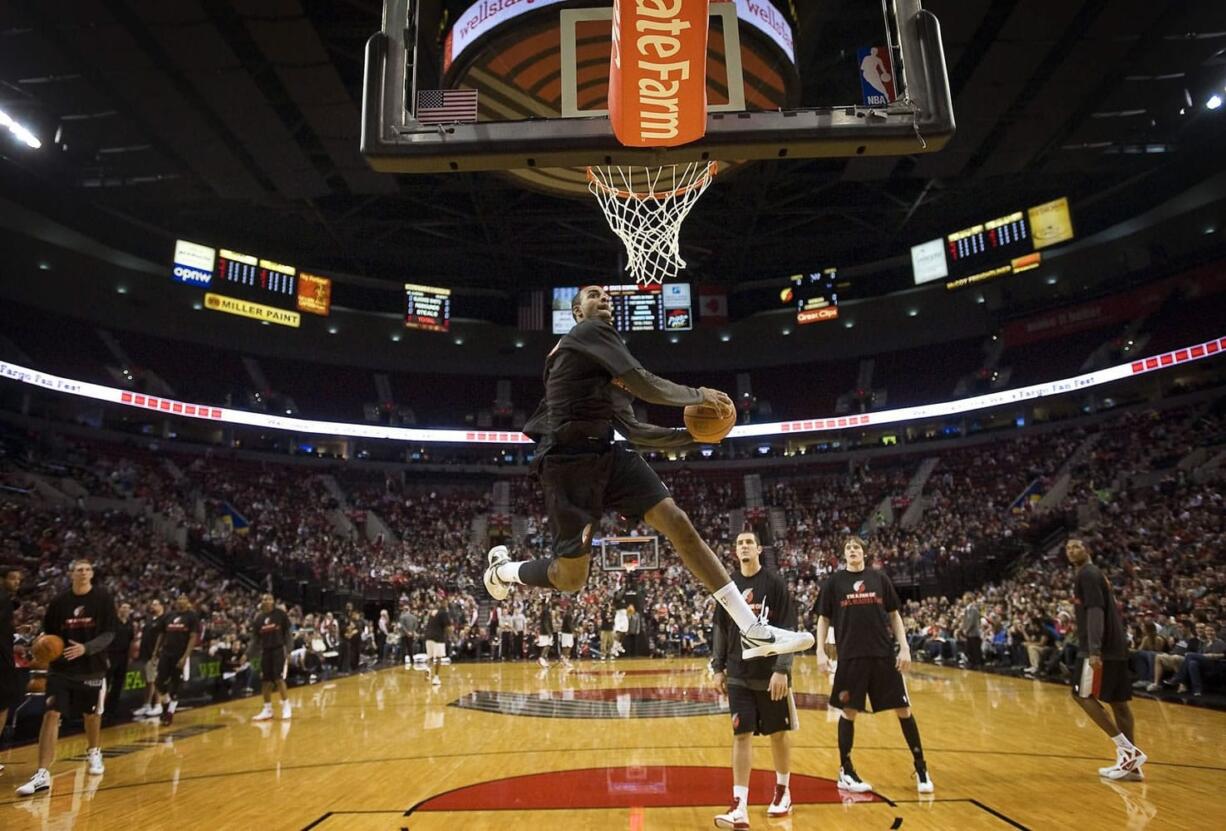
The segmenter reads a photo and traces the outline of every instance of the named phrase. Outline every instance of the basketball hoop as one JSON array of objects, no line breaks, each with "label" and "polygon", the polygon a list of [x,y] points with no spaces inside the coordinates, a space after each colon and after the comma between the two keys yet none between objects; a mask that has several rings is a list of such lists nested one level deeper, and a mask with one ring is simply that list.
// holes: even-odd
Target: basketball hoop
[{"label": "basketball hoop", "polygon": [[667,278],[675,277],[686,264],[679,251],[679,234],[681,225],[695,203],[711,183],[718,170],[717,162],[695,162],[657,167],[592,166],[587,168],[588,188],[596,196],[611,229],[623,241],[628,259],[626,268],[640,285],[660,284]]}]

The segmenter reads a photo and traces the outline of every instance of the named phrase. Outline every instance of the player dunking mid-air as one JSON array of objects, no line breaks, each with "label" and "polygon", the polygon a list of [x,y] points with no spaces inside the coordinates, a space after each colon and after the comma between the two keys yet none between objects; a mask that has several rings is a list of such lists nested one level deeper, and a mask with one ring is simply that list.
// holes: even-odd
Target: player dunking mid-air
[{"label": "player dunking mid-air", "polygon": [[658,448],[677,448],[694,442],[686,429],[665,428],[639,422],[633,412],[632,399],[676,407],[707,404],[728,413],[733,405],[727,395],[714,389],[684,387],[648,373],[630,353],[612,325],[611,297],[600,285],[583,287],[572,299],[572,315],[577,325],[550,351],[545,368],[545,397],[523,430],[538,443],[532,469],[542,483],[551,526],[555,534],[553,557],[512,563],[506,546],[492,547],[484,580],[487,590],[497,601],[506,598],[513,583],[574,593],[585,585],[589,572],[592,536],[606,509],[644,520],[668,539],[686,565],[730,615],[740,631],[745,658],[804,651],[815,643],[810,633],[784,630],[758,620],[719,560],[695,530],[687,515],[678,507],[656,473],[637,452],[612,440],[614,427],[636,445]]},{"label": "player dunking mid-air", "polygon": [[[837,787],[848,792],[869,792],[873,787],[859,778],[851,761],[855,718],[871,700],[873,711],[894,710],[914,761],[918,793],[933,793],[934,787],[926,768],[918,727],[911,711],[909,698],[902,673],[910,666],[911,657],[900,612],[900,602],[894,587],[884,573],[866,568],[867,544],[857,535],[845,540],[844,550],[845,568],[833,573],[820,591],[817,640],[824,645],[828,629],[833,622],[838,650],[838,663],[831,689],[830,704],[843,712],[838,722],[838,741],[841,767]],[[825,671],[828,658],[823,650],[818,650],[819,669]]]},{"label": "player dunking mid-air", "polygon": [[[1075,673],[1072,691],[1075,699],[1086,713],[1115,743],[1117,751],[1116,765],[1099,769],[1100,776],[1111,780],[1143,781],[1142,766],[1148,757],[1133,744],[1135,722],[1130,706],[1131,688],[1127,664],[1127,646],[1125,630],[1111,586],[1099,568],[1092,563],[1090,553],[1083,541],[1073,538],[1066,542],[1066,557],[1076,569],[1074,592],[1077,631],[1081,633],[1078,650],[1081,671]],[[1114,717],[1108,715],[1101,702],[1109,703]]]}]

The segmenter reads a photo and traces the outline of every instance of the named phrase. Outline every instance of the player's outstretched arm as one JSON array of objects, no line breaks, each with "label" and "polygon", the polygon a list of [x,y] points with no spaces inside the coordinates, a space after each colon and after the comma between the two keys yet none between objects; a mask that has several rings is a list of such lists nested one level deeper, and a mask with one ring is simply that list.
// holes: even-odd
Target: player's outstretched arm
[{"label": "player's outstretched arm", "polygon": [[633,411],[630,398],[626,394],[615,392],[613,398],[614,411],[613,420],[615,428],[634,445],[658,449],[676,449],[688,446],[695,442],[686,429],[663,427],[642,422],[638,420]]}]

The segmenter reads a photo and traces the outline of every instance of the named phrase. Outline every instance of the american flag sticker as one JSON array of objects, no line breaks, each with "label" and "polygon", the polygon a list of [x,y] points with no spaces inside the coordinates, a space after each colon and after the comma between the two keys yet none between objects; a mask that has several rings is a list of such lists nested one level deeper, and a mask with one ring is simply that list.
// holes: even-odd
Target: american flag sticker
[{"label": "american flag sticker", "polygon": [[453,90],[418,90],[416,101],[416,119],[423,124],[434,124],[476,122],[478,111],[478,90],[462,89]]}]

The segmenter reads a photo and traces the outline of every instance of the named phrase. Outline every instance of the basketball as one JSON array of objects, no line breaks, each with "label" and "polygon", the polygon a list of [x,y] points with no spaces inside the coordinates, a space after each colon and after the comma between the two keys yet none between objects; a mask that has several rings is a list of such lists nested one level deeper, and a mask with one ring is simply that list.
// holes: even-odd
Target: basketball
[{"label": "basketball", "polygon": [[686,428],[698,443],[715,444],[723,440],[728,434],[736,422],[736,413],[734,409],[725,417],[718,408],[707,404],[687,406],[684,411],[684,420]]},{"label": "basketball", "polygon": [[43,635],[36,639],[33,645],[33,653],[35,664],[44,667],[56,660],[63,654],[65,646],[63,640],[57,635]]}]

